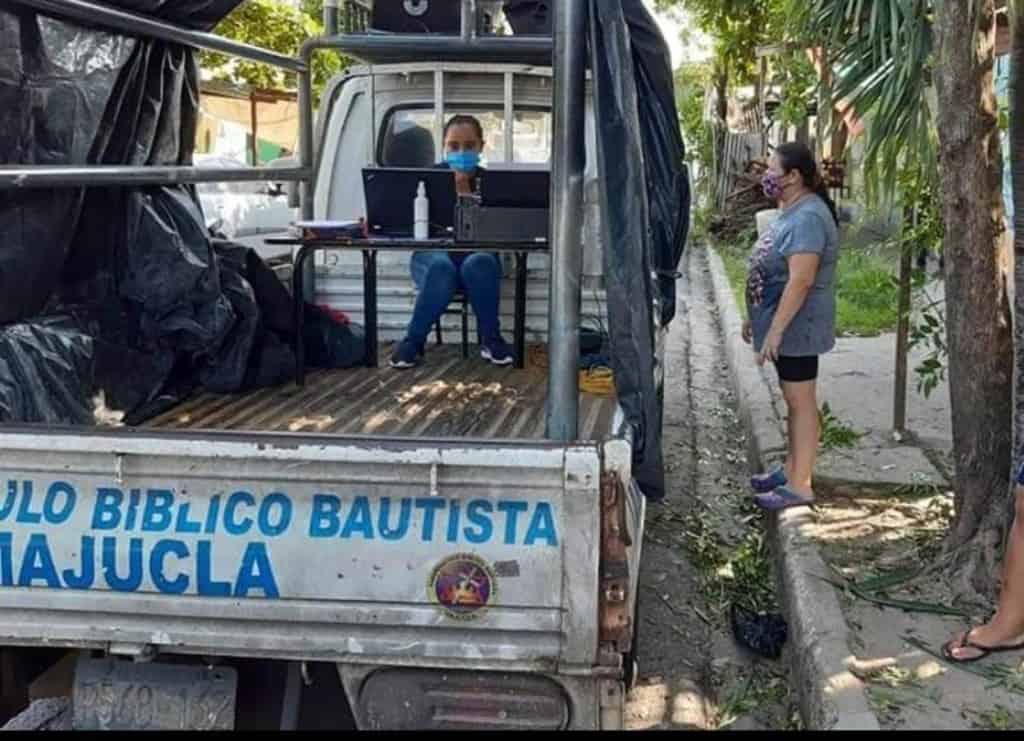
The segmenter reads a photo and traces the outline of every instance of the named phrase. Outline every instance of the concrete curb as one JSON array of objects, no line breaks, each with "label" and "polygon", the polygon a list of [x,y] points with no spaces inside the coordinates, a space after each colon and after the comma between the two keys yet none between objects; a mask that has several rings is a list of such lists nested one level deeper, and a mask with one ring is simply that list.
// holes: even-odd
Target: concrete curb
[{"label": "concrete curb", "polygon": [[[807,728],[814,730],[880,730],[877,718],[871,709],[863,683],[848,670],[853,658],[850,649],[850,634],[834,588],[820,578],[830,574],[814,542],[803,534],[804,527],[813,522],[813,513],[805,508],[796,508],[769,518],[769,535],[776,558],[776,571],[780,586],[780,596],[789,627],[788,654],[799,697],[801,714]],[[752,360],[750,347],[741,340],[742,319],[719,255],[708,246],[706,254],[722,328],[731,378],[737,397],[740,420],[748,431],[748,460],[752,472],[763,470],[764,463],[779,456],[786,448],[777,390]]]}]

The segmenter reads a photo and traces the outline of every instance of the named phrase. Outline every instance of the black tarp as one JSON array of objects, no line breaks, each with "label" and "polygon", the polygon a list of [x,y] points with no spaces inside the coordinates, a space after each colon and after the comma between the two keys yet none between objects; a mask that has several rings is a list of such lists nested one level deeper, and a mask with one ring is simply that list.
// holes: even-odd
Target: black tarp
[{"label": "black tarp", "polygon": [[597,150],[611,357],[619,401],[634,436],[634,475],[645,495],[654,500],[664,497],[664,474],[661,444],[662,402],[655,379],[655,336],[657,325],[666,326],[675,314],[675,274],[682,256],[689,222],[690,191],[676,109],[669,50],[655,22],[640,0],[624,0],[614,3],[590,0],[590,45],[597,138]]},{"label": "black tarp", "polygon": [[[74,310],[92,331],[96,387],[130,417],[171,404],[199,384],[216,391],[233,391],[282,381],[295,368],[288,342],[292,338],[267,328],[256,292],[245,276],[254,274],[251,255],[213,246],[192,187],[149,187],[36,190],[0,193],[0,325],[16,323],[39,334],[47,321],[36,317]],[[190,165],[198,117],[199,77],[194,52],[181,46],[102,32],[39,14],[7,0],[0,0],[0,131],[0,165]],[[108,0],[108,4],[207,31],[242,0]],[[78,356],[61,356],[61,347],[79,354],[79,346],[52,344],[35,355],[69,366]]]},{"label": "black tarp", "polygon": [[[0,0],[0,121],[0,165],[177,165],[190,164],[198,117],[199,81],[194,52],[183,47],[89,29],[27,10],[16,3]],[[113,189],[58,189],[0,193],[0,324],[36,315],[62,283],[70,287],[98,276],[113,281],[117,251],[131,231],[148,231],[136,218],[142,209],[139,192]],[[239,4],[240,0],[114,0],[108,4],[206,30]],[[149,202],[162,201],[166,193],[150,191]]]},{"label": "black tarp", "polygon": [[637,88],[641,139],[644,155],[644,168],[648,199],[652,262],[657,273],[662,326],[667,326],[676,315],[676,280],[689,229],[691,200],[689,175],[685,160],[686,152],[679,121],[670,51],[654,19],[640,0],[626,0],[623,4],[634,60],[634,71]]},{"label": "black tarp", "polygon": [[53,317],[43,321],[13,324],[0,328],[0,423],[41,423],[56,425],[93,423],[93,409],[90,400],[94,372],[92,339],[71,317]]},{"label": "black tarp", "polygon": [[[34,12],[8,0],[0,0],[0,132],[0,165],[78,165],[89,164],[174,165],[190,163],[198,112],[198,73],[193,52],[182,47],[85,28]],[[105,231],[116,229],[118,209],[107,190],[60,189],[0,193],[0,324],[36,315],[57,287],[67,258],[72,256],[72,279],[93,272],[96,247],[111,247]],[[210,29],[242,0],[108,0],[107,4],[203,30]]]}]

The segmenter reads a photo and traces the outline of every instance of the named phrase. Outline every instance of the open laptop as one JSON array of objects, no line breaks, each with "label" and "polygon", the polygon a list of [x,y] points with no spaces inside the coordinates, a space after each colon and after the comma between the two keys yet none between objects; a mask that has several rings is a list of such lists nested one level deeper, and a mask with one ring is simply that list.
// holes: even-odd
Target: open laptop
[{"label": "open laptop", "polygon": [[453,171],[444,169],[394,168],[363,168],[363,180],[367,211],[368,234],[373,237],[412,238],[414,231],[414,203],[420,181],[425,184],[429,204],[430,238],[450,238],[454,237],[455,209],[457,198]]},{"label": "open laptop", "polygon": [[480,183],[480,195],[481,205],[485,207],[546,209],[550,207],[550,171],[543,169],[489,169],[482,171]]}]

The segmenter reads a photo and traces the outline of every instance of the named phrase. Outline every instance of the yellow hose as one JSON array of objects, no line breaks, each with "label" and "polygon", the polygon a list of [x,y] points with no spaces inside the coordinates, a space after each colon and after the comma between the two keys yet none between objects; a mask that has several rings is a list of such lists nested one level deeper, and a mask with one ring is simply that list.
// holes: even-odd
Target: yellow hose
[{"label": "yellow hose", "polygon": [[610,397],[615,397],[614,374],[610,368],[603,367],[599,367],[591,370],[584,370],[580,372],[579,379],[579,387],[582,392],[597,396]]},{"label": "yellow hose", "polygon": [[[614,375],[612,369],[605,367],[596,367],[590,370],[580,370],[578,383],[580,391],[592,395],[606,397],[615,397]],[[530,345],[527,352],[527,364],[529,368],[548,369],[548,355],[546,345]]]}]

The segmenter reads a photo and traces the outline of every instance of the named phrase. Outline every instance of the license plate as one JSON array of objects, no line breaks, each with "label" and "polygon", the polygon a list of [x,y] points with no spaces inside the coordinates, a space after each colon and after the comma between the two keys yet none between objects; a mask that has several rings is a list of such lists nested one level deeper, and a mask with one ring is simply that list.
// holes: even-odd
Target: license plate
[{"label": "license plate", "polygon": [[237,682],[237,672],[232,668],[131,662],[82,657],[77,664],[73,694],[73,729],[81,730],[234,730]]}]

